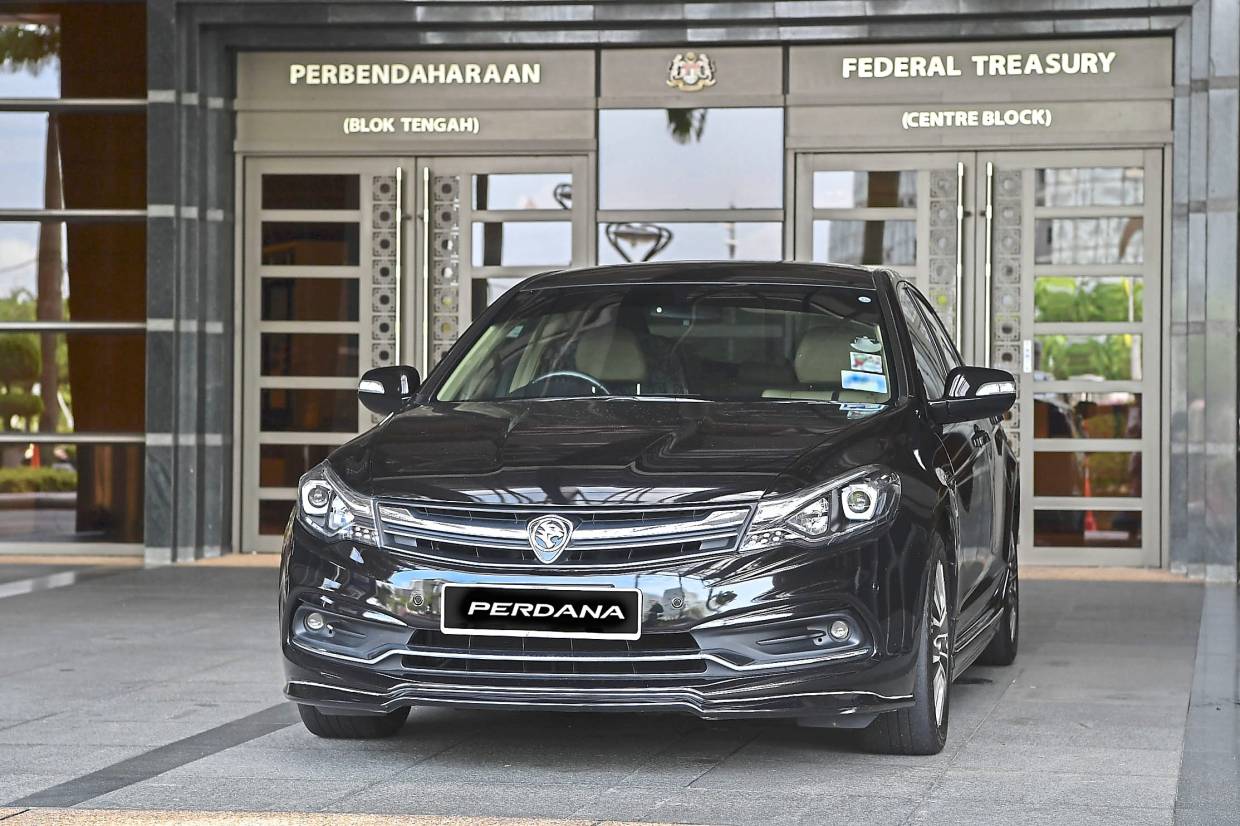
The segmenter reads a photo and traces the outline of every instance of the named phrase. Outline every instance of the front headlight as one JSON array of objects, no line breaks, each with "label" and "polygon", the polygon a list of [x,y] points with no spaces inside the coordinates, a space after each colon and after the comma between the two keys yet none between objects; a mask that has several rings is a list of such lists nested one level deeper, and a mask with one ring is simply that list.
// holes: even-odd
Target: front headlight
[{"label": "front headlight", "polygon": [[894,512],[900,496],[900,479],[898,474],[877,466],[867,466],[811,488],[760,502],[740,547],[741,552],[789,542],[827,544],[882,523]]},{"label": "front headlight", "polygon": [[351,490],[323,463],[308,471],[299,482],[299,517],[302,522],[317,532],[328,537],[346,536],[351,539],[374,544],[378,541],[375,528],[373,503],[371,499]]}]

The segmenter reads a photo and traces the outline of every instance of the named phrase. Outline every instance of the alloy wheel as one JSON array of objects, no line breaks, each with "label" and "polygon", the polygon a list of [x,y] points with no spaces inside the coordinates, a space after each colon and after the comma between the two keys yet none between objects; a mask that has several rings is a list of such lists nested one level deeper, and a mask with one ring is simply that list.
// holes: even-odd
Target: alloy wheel
[{"label": "alloy wheel", "polygon": [[945,711],[949,679],[950,655],[948,637],[948,611],[944,568],[941,561],[936,563],[934,578],[934,589],[930,609],[930,636],[932,681],[935,717],[937,725],[942,726]]}]

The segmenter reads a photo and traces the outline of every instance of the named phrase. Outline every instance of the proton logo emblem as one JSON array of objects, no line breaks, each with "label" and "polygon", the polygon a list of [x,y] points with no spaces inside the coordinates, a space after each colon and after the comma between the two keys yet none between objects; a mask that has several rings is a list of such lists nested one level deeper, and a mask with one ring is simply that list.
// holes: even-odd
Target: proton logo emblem
[{"label": "proton logo emblem", "polygon": [[716,83],[714,65],[707,53],[690,52],[676,54],[669,66],[667,85],[680,91],[693,92],[712,86]]},{"label": "proton logo emblem", "polygon": [[557,515],[544,515],[531,520],[527,525],[527,534],[529,543],[539,561],[545,564],[550,564],[556,561],[569,544],[574,527],[568,519]]}]

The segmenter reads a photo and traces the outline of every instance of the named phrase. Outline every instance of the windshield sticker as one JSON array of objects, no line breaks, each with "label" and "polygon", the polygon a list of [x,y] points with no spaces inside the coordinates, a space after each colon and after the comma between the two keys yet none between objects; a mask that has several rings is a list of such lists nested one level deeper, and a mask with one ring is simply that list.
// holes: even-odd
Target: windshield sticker
[{"label": "windshield sticker", "polygon": [[882,357],[877,354],[868,353],[850,352],[850,369],[854,371],[861,371],[869,373],[883,373]]},{"label": "windshield sticker", "polygon": [[873,340],[867,336],[859,336],[851,342],[851,349],[865,353],[879,353],[882,349],[882,344]]},{"label": "windshield sticker", "polygon": [[841,385],[842,389],[879,393],[887,393],[887,380],[885,376],[876,374],[856,371],[844,370],[841,373]]}]

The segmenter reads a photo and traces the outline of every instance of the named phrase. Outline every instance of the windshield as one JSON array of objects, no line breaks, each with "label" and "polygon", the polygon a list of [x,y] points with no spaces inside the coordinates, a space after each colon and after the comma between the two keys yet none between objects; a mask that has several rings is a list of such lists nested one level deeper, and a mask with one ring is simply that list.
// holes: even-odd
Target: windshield
[{"label": "windshield", "polygon": [[872,289],[809,286],[660,284],[554,288],[517,292],[454,367],[437,394],[440,401],[483,401],[521,398],[622,397],[668,397],[726,401],[791,400],[884,403],[890,398],[886,337],[876,292]]}]

